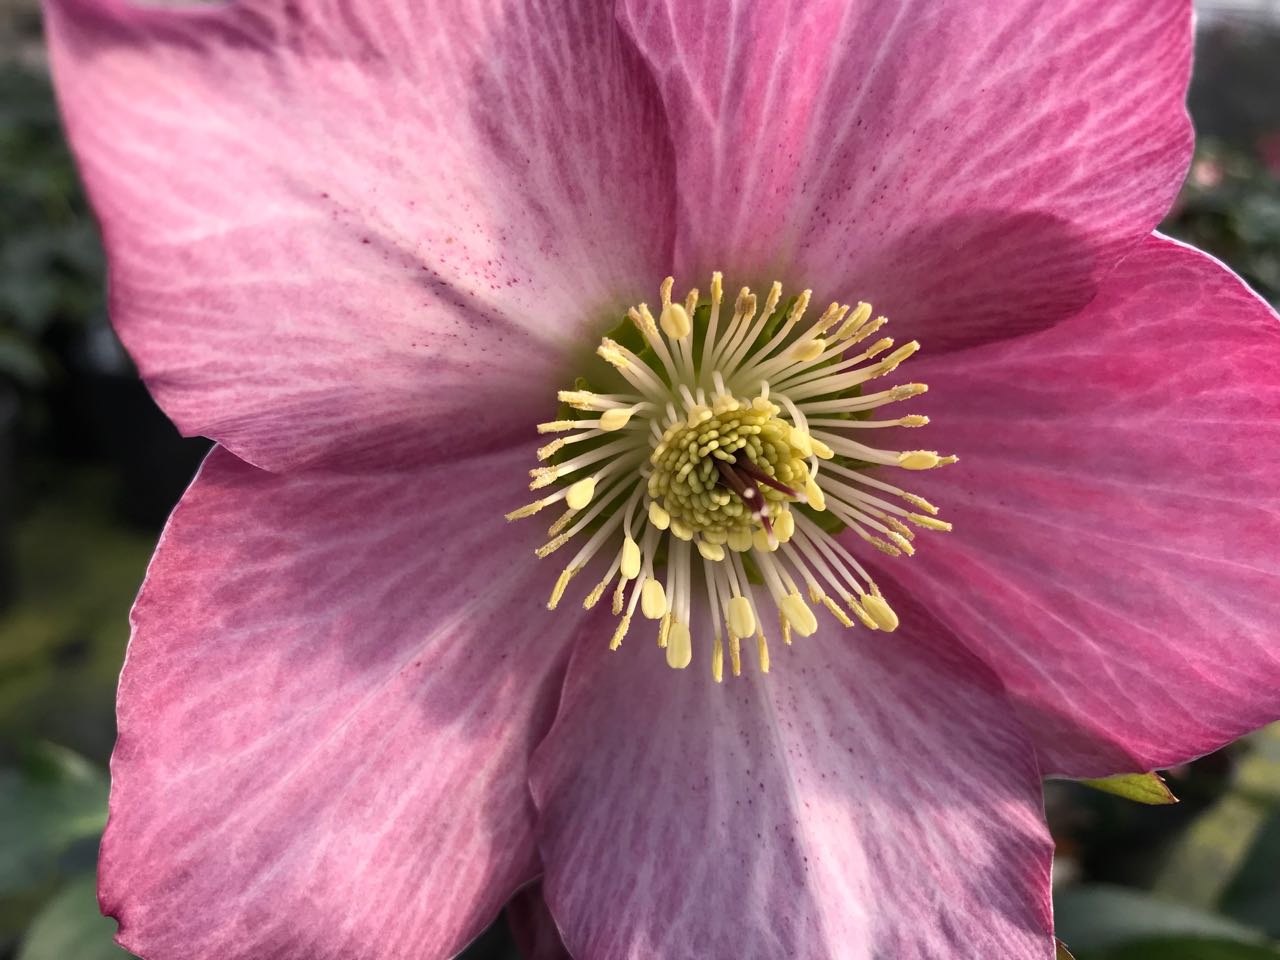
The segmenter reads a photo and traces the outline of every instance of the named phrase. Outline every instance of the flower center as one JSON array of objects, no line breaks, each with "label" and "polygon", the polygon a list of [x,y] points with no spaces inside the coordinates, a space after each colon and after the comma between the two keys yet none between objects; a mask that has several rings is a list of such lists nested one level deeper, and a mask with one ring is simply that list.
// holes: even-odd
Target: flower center
[{"label": "flower center", "polygon": [[[892,608],[839,534],[847,532],[890,556],[913,555],[914,528],[951,530],[933,505],[879,477],[882,469],[926,470],[956,461],[928,450],[885,450],[864,441],[870,429],[924,426],[924,415],[872,420],[874,410],[925,393],[924,384],[906,383],[868,392],[865,385],[892,372],[920,346],[914,341],[890,352],[891,338],[870,339],[887,321],[862,302],[855,307],[834,303],[806,327],[810,290],[783,303],[781,284],[773,284],[763,304],[744,286],[725,322],[721,274],[712,277],[710,303],[700,305],[697,290],[674,302],[672,277],[663,282],[658,320],[643,303],[628,311],[628,323],[602,341],[596,353],[613,368],[620,384],[608,392],[585,383],[559,394],[563,418],[539,425],[539,432],[562,435],[541,448],[530,489],[555,491],[507,515],[513,521],[562,502],[564,509],[536,554],[544,558],[573,541],[581,544],[558,578],[548,605],[555,610],[573,577],[593,564],[602,575],[583,603],[591,610],[612,586],[612,613],[621,618],[610,645],[619,647],[637,611],[658,623],[658,643],[672,667],[685,668],[709,633],[712,674],[722,680],[726,648],[734,675],[741,673],[743,640],[754,640],[761,671],[770,669],[765,609],[772,607],[784,644],[817,630],[816,604],[843,626],[892,631],[899,623]],[[706,597],[702,622],[695,623],[694,595]]]},{"label": "flower center", "polygon": [[728,396],[719,396],[711,409],[698,403],[687,418],[669,425],[650,457],[652,467],[647,486],[651,520],[681,539],[717,546],[728,543],[740,550],[749,549],[756,529],[768,536],[781,516],[788,513],[787,501],[802,500],[809,477],[802,436],[778,415],[782,410],[762,395],[747,403]]}]

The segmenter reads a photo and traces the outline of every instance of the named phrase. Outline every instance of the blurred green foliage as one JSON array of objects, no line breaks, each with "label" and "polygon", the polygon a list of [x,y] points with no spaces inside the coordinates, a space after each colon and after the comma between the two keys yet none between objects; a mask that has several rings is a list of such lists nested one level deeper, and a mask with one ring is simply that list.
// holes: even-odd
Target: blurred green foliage
[{"label": "blurred green foliage", "polygon": [[46,381],[56,363],[43,338],[54,325],[99,322],[101,313],[103,259],[95,228],[78,185],[72,160],[61,134],[57,112],[47,77],[24,66],[0,63],[0,206],[0,224],[6,225],[0,236],[0,374],[26,387],[37,388]]}]

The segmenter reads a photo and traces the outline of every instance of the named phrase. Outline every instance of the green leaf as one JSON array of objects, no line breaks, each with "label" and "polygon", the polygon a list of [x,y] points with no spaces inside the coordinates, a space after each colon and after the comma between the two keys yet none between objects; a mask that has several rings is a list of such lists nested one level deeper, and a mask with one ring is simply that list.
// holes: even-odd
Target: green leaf
[{"label": "green leaf", "polygon": [[0,770],[0,894],[20,891],[49,878],[55,870],[58,858],[76,841],[97,835],[105,826],[108,784],[103,774],[74,752],[51,744],[43,744],[30,751],[20,768]]},{"label": "green leaf", "polygon": [[1161,805],[1176,804],[1178,800],[1168,787],[1163,779],[1155,772],[1124,774],[1102,779],[1083,780],[1079,781],[1086,786],[1136,802],[1151,805]]},{"label": "green leaf", "polygon": [[1108,885],[1081,885],[1061,891],[1055,898],[1056,928],[1063,941],[1070,944],[1081,960],[1090,960],[1092,950],[1111,949],[1156,938],[1187,937],[1252,944],[1262,943],[1264,939],[1260,932],[1230,919],[1177,902],[1161,899],[1140,891]]},{"label": "green leaf", "polygon": [[115,921],[100,915],[96,895],[95,876],[84,873],[68,883],[34,918],[15,960],[124,960],[131,955],[114,943]]}]

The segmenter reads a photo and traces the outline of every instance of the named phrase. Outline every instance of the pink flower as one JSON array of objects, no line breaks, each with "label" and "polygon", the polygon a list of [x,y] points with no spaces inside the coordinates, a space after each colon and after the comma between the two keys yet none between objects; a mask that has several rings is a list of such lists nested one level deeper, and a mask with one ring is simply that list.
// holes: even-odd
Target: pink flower
[{"label": "pink flower", "polygon": [[[1190,0],[927,0],[301,2],[262,0],[178,12],[105,0],[50,0],[47,25],[64,112],[109,248],[113,318],[154,394],[182,429],[220,442],[172,517],[142,589],[121,686],[111,819],[102,849],[101,898],[125,945],[151,960],[390,960],[452,956],[523,886],[541,875],[550,915],[578,959],[1051,957],[1053,951],[1041,775],[1094,776],[1178,764],[1279,715],[1280,334],[1275,315],[1218,262],[1152,232],[1186,172],[1193,140],[1183,105],[1191,53]],[[557,419],[555,394],[583,374],[598,389],[568,394],[582,408],[537,486],[567,530],[601,506],[564,552],[596,550],[553,613],[545,609],[565,556],[537,560],[544,519],[504,521],[526,501],[535,423]],[[922,408],[887,374],[913,351],[910,380],[930,385],[928,430],[875,430],[844,412],[902,400],[910,427]],[[635,313],[654,353],[646,359],[606,345],[617,375],[590,351],[670,274],[680,281],[674,305]],[[666,438],[688,463],[649,452],[697,406],[749,454],[716,463],[704,434]],[[861,306],[825,314],[825,303],[875,303],[904,347],[829,369],[877,321]],[[706,366],[711,272],[724,271],[723,390]],[[768,290],[786,284],[771,316],[796,322],[766,371]],[[546,910],[531,892],[520,900],[525,929],[547,932]],[[615,652],[614,589],[637,619]],[[748,625],[773,637],[769,676]],[[789,298],[810,287],[815,303],[803,322]],[[573,475],[565,457],[610,449]]]}]

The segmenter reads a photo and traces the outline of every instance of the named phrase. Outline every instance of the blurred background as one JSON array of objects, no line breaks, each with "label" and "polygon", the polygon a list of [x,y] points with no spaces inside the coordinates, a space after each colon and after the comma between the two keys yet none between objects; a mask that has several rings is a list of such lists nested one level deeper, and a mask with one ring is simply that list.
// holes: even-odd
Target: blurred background
[{"label": "blurred background", "polygon": [[[106,323],[103,299],[103,257],[59,127],[41,45],[39,16],[32,0],[0,0],[0,960],[117,960],[129,956],[112,943],[113,922],[98,915],[93,887],[97,839],[104,824],[115,685],[127,638],[127,613],[160,527],[208,447],[205,441],[180,438],[151,402]],[[1181,804],[1150,808],[1072,784],[1049,784],[1048,809],[1058,848],[1056,891],[1060,935],[1080,960],[1260,960],[1280,955],[1280,725],[1166,775]],[[1192,109],[1201,139],[1183,195],[1163,229],[1221,257],[1273,303],[1280,303],[1280,0],[1220,0],[1202,5]],[[514,960],[519,956],[500,922],[467,953],[468,960]]]}]

